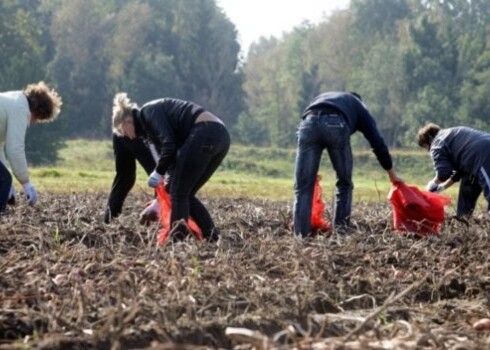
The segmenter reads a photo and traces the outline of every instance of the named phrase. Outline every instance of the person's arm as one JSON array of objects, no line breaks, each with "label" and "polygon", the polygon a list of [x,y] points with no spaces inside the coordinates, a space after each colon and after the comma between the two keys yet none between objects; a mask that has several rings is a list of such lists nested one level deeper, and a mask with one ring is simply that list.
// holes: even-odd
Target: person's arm
[{"label": "person's arm", "polygon": [[161,180],[167,171],[175,162],[177,151],[177,143],[173,128],[169,121],[169,116],[165,115],[159,115],[161,110],[152,106],[146,109],[142,110],[144,117],[147,131],[153,144],[159,145],[157,151],[160,157],[157,162],[155,170],[150,175],[148,183],[151,187],[155,187]]},{"label": "person's arm", "polygon": [[391,183],[394,184],[399,183],[403,183],[404,181],[400,178],[397,175],[394,169],[393,168],[387,171]]},{"label": "person's arm", "polygon": [[124,201],[132,187],[133,187],[136,180],[136,163],[135,158],[131,152],[125,146],[125,141],[123,137],[113,134],[113,145],[115,160],[115,166],[116,174],[114,178],[105,213],[104,223],[109,223],[114,218],[120,215]]},{"label": "person's arm", "polygon": [[28,125],[29,125],[29,113],[28,109],[20,108],[21,107],[9,113],[5,146],[5,154],[11,167],[12,172],[17,180],[23,185],[29,184],[29,175],[27,161],[25,153],[25,137]]},{"label": "person's arm", "polygon": [[154,149],[156,148],[152,145],[148,146],[144,143],[142,139],[133,140],[132,150],[138,162],[143,168],[148,175],[155,169],[158,159],[158,155],[155,149],[155,154],[151,151],[150,147]]}]

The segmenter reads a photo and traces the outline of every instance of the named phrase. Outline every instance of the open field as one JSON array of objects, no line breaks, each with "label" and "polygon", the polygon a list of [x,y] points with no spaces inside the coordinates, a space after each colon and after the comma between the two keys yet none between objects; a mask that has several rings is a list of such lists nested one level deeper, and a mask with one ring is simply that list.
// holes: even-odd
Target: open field
[{"label": "open field", "polygon": [[[200,243],[192,240],[157,248],[155,244],[158,224],[148,228],[137,225],[135,217],[147,198],[140,194],[133,195],[123,217],[111,225],[101,225],[100,211],[106,195],[96,194],[46,194],[41,206],[29,207],[20,204],[0,220],[0,349],[183,349],[224,348],[249,349],[483,349],[490,347],[489,331],[477,331],[471,326],[475,321],[489,316],[490,266],[488,260],[490,224],[480,211],[469,226],[449,218],[438,237],[419,240],[391,232],[391,211],[386,203],[357,203],[352,213],[358,230],[351,236],[320,236],[305,242],[296,242],[288,228],[291,213],[289,203],[282,201],[212,198],[207,203],[223,234],[219,244]],[[238,332],[230,327],[245,328]]]},{"label": "open field", "polygon": [[[112,153],[109,142],[72,141],[55,166],[33,169],[33,181],[40,190],[40,202],[34,207],[26,206],[23,199],[4,216],[0,217],[0,349],[202,349],[206,348],[243,349],[434,349],[469,350],[490,348],[490,330],[475,330],[473,323],[489,316],[490,266],[488,260],[490,224],[483,209],[479,208],[470,222],[464,223],[451,218],[455,208],[447,208],[448,217],[439,235],[422,240],[392,232],[392,211],[386,199],[389,185],[369,151],[356,153],[356,183],[353,219],[356,228],[351,236],[318,236],[306,241],[296,241],[288,227],[291,222],[293,151],[233,147],[226,162],[201,193],[222,234],[217,245],[190,240],[161,247],[156,246],[159,224],[144,228],[137,223],[137,215],[152,194],[145,184],[146,176],[139,170],[138,183],[126,202],[123,215],[109,226],[102,223],[103,211],[113,175]],[[393,154],[401,175],[410,183],[423,184],[431,175],[430,164],[423,153],[400,151]],[[327,160],[322,170],[325,199],[330,212],[333,202],[333,181]],[[453,199],[458,189],[452,189]]]}]

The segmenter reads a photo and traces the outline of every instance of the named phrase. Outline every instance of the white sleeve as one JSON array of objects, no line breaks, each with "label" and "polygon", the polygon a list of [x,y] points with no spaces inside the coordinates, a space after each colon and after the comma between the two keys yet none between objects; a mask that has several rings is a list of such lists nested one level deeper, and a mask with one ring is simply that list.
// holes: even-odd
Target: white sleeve
[{"label": "white sleeve", "polygon": [[25,152],[25,137],[28,125],[29,125],[28,112],[23,108],[20,107],[15,109],[15,113],[9,113],[6,136],[5,149],[6,156],[10,164],[12,172],[18,181],[23,184],[29,181],[29,176],[27,162]]}]

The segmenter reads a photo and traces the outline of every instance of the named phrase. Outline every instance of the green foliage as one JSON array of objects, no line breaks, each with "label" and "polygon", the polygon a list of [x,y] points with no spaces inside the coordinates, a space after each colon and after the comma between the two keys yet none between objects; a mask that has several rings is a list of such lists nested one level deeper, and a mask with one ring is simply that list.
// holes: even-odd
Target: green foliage
[{"label": "green foliage", "polygon": [[[429,120],[445,126],[467,125],[488,130],[490,126],[490,116],[487,112],[490,106],[490,56],[487,49],[490,38],[490,2],[485,0],[466,1],[412,0],[353,0],[347,9],[335,12],[318,24],[303,23],[280,37],[262,38],[251,46],[247,57],[241,57],[236,28],[217,5],[216,0],[99,0],[7,0],[0,3],[0,90],[21,89],[28,83],[44,80],[57,89],[64,98],[60,120],[52,124],[30,127],[27,139],[28,160],[34,164],[55,162],[64,139],[80,137],[101,138],[110,135],[111,100],[117,91],[126,91],[135,102],[142,104],[151,99],[169,96],[195,101],[222,117],[238,142],[263,146],[293,147],[296,141],[295,132],[300,115],[310,100],[323,91],[342,90],[357,91],[363,96],[389,146],[413,147],[416,130]],[[354,139],[355,146],[364,146],[363,140]]]}]

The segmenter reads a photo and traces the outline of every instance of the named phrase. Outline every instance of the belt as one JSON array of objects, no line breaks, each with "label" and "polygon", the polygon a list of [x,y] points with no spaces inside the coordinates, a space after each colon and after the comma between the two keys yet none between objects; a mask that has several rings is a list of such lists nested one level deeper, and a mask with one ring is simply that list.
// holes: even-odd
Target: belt
[{"label": "belt", "polygon": [[334,110],[328,111],[323,110],[319,110],[317,111],[313,111],[308,113],[307,116],[313,117],[330,116],[334,116],[343,117],[343,114],[339,111],[332,111]]}]

